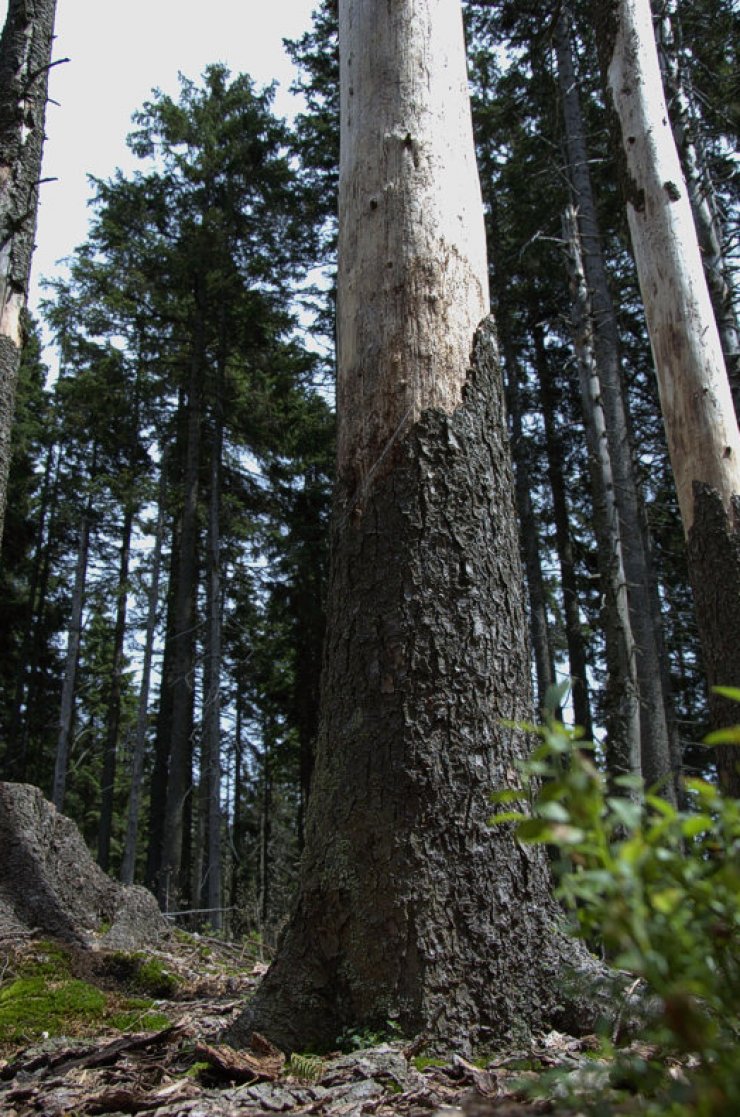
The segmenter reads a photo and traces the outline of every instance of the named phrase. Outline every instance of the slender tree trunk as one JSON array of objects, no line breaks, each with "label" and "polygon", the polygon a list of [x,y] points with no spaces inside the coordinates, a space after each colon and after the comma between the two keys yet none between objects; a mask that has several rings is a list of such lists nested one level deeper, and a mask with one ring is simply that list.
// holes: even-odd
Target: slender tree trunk
[{"label": "slender tree trunk", "polygon": [[[608,5],[593,4],[592,15],[607,93],[619,140],[617,147],[629,226],[657,374],[662,410],[685,534],[700,637],[709,684],[737,685],[740,676],[740,467],[740,438],[719,336],[705,278],[689,200],[665,105],[649,0],[616,0]],[[740,795],[740,777],[734,749],[717,749],[721,784],[728,793]],[[717,727],[736,721],[736,707],[716,697],[712,699],[712,719]]]},{"label": "slender tree trunk", "polygon": [[623,559],[622,534],[615,496],[615,486],[600,382],[593,344],[592,324],[593,318],[583,266],[578,225],[575,210],[569,206],[564,216],[564,234],[568,250],[568,266],[572,292],[574,336],[594,496],[594,519],[604,606],[604,622],[607,666],[607,762],[611,776],[641,775],[640,726],[640,710],[636,664],[637,656],[627,596],[627,583]]},{"label": "slender tree trunk", "polygon": [[229,904],[232,909],[238,909],[241,878],[241,868],[243,861],[243,847],[245,830],[244,823],[244,801],[243,772],[244,754],[243,731],[243,701],[238,688],[235,697],[234,760],[234,782],[231,842],[232,847],[229,898]]},{"label": "slender tree trunk", "polygon": [[539,534],[531,498],[531,482],[528,458],[525,448],[521,409],[521,395],[517,379],[518,371],[512,355],[505,352],[506,341],[502,336],[505,366],[508,372],[506,396],[511,424],[511,446],[514,468],[516,500],[529,602],[529,618],[537,687],[537,706],[540,711],[544,711],[548,691],[555,682],[554,658],[551,649],[545,587],[540,556]]},{"label": "slender tree trunk", "polygon": [[640,708],[641,767],[647,786],[660,785],[662,794],[675,801],[680,762],[672,746],[670,699],[663,686],[664,679],[659,651],[663,640],[655,631],[656,623],[651,596],[652,573],[644,513],[634,474],[634,459],[621,364],[619,328],[607,277],[597,212],[592,190],[585,133],[572,51],[570,9],[564,4],[555,31],[559,83],[563,102],[569,177],[580,233],[583,267],[592,308],[594,354],[599,376],[614,483],[614,496],[619,516],[628,605],[636,657],[635,665]]},{"label": "slender tree trunk", "polygon": [[661,72],[667,97],[673,136],[680,156],[708,285],[734,401],[736,415],[740,414],[740,327],[737,316],[733,276],[727,260],[724,229],[713,181],[697,134],[696,119],[680,45],[680,17],[675,0],[659,0],[655,12],[655,28]]},{"label": "slender tree trunk", "polygon": [[[180,548],[179,543],[179,523],[176,517],[172,525],[166,604],[165,637],[154,747],[154,760],[151,773],[146,878],[147,886],[162,900],[162,893],[160,889],[169,761],[172,744],[172,713],[173,699],[172,676],[173,636],[175,629],[175,588],[178,582]],[[182,459],[178,452],[175,462],[180,463]],[[162,461],[162,468],[165,474],[169,472]]]},{"label": "slender tree trunk", "polygon": [[490,216],[493,229],[493,242],[491,249],[498,332],[506,386],[506,399],[510,416],[511,446],[514,469],[516,506],[518,514],[529,601],[529,618],[537,687],[537,704],[540,711],[544,709],[548,690],[555,681],[554,657],[551,650],[545,588],[540,557],[540,545],[538,528],[532,505],[530,476],[531,466],[523,432],[521,391],[519,384],[520,369],[512,340],[507,278],[503,275],[498,253],[498,217],[495,198],[490,204]]},{"label": "slender tree trunk", "polygon": [[28,286],[36,226],[48,81],[56,4],[54,0],[9,0],[6,20],[0,39],[0,545],[2,540],[11,450],[11,432],[15,407],[15,396],[23,342],[21,314],[27,303]]},{"label": "slender tree trunk", "polygon": [[147,605],[147,615],[138,704],[136,732],[131,769],[131,784],[128,804],[126,833],[120,875],[122,883],[131,884],[134,880],[141,796],[149,715],[149,702],[155,634],[159,607],[159,589],[165,518],[164,510],[166,473],[162,462],[157,520],[151,564],[151,577]]},{"label": "slender tree trunk", "polygon": [[206,556],[206,620],[204,644],[204,687],[203,742],[201,761],[201,780],[204,787],[204,812],[206,862],[204,894],[212,928],[218,930],[222,928],[221,779],[221,636],[222,616],[220,554],[220,511],[221,461],[223,437],[223,418],[220,400],[224,380],[221,374],[214,409],[214,427],[211,445]]},{"label": "slender tree trunk", "polygon": [[192,748],[194,663],[198,550],[198,505],[202,408],[204,344],[204,313],[199,287],[196,293],[197,314],[187,406],[188,410],[186,451],[179,545],[178,581],[174,589],[174,630],[172,636],[171,678],[172,702],[171,744],[163,837],[160,902],[187,891],[183,862],[185,806],[192,789]]},{"label": "slender tree trunk", "polygon": [[101,802],[98,835],[98,863],[106,873],[109,868],[111,835],[113,823],[115,782],[119,741],[121,705],[122,679],[124,667],[124,642],[126,627],[127,601],[132,530],[133,526],[133,509],[128,501],[125,508],[122,528],[117,593],[116,618],[114,631],[112,663],[106,722],[106,735],[101,783]]},{"label": "slender tree trunk", "polygon": [[531,716],[530,666],[522,604],[522,579],[498,356],[490,328],[475,329],[488,307],[482,211],[473,154],[460,5],[456,0],[402,0],[390,7],[344,0],[340,1],[341,129],[339,307],[339,450],[321,723],[297,905],[269,973],[229,1035],[241,1043],[256,1029],[288,1049],[330,1047],[343,1027],[386,1027],[390,1017],[409,1035],[426,1028],[439,1042],[493,1042],[557,1017],[564,958],[586,958],[555,929],[545,853],[487,825],[490,792],[515,780],[515,762],[527,749],[523,734],[504,725]]},{"label": "slender tree trunk", "polygon": [[272,832],[272,788],[271,739],[266,733],[263,745],[262,778],[262,790],[260,806],[259,841],[259,891],[258,904],[260,929],[263,934],[268,924],[270,914],[271,892],[271,877],[272,869],[270,856]]},{"label": "slender tree trunk", "polygon": [[64,804],[74,706],[75,685],[80,646],[89,546],[91,503],[89,499],[79,527],[78,545],[67,647],[65,672],[62,693],[58,736],[52,794],[52,800],[57,810],[62,811]]},{"label": "slender tree trunk", "polygon": [[532,324],[535,364],[539,381],[547,458],[548,476],[552,495],[556,545],[561,576],[563,609],[571,679],[574,722],[583,729],[585,740],[593,740],[593,729],[587,670],[587,660],[579,607],[580,596],[571,536],[566,491],[562,468],[564,449],[561,436],[556,427],[555,416],[559,413],[555,396],[556,392],[541,327],[535,318]]}]

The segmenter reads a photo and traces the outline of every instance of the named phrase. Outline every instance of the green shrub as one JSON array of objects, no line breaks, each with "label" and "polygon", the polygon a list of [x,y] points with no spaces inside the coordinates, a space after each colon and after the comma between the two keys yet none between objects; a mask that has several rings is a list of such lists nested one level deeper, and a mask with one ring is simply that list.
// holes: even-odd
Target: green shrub
[{"label": "green shrub", "polygon": [[[639,1076],[658,1092],[670,1089],[673,1100],[663,1099],[658,1113],[709,1115],[740,1113],[740,802],[720,795],[714,785],[694,779],[684,781],[692,809],[680,811],[656,794],[641,794],[640,782],[630,777],[617,779],[614,795],[590,754],[593,746],[550,717],[544,727],[527,727],[539,736],[540,744],[522,768],[521,786],[494,794],[493,825],[515,825],[519,841],[549,844],[556,852],[557,892],[571,918],[572,931],[592,943],[600,940],[614,965],[642,979],[658,1005],[651,1037],[666,1052],[693,1057],[692,1085],[670,1082],[659,1060]],[[616,1074],[629,1077],[638,1067],[623,1064]]]}]

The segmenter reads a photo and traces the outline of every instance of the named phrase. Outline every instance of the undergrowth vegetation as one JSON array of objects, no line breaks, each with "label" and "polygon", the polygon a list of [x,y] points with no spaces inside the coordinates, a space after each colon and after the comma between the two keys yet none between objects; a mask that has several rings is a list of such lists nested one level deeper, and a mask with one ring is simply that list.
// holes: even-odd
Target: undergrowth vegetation
[{"label": "undergrowth vegetation", "polygon": [[73,975],[70,954],[57,944],[41,942],[31,954],[19,960],[0,987],[0,1048],[24,1043],[43,1038],[89,1033],[91,1028],[110,1029],[114,1031],[155,1030],[167,1026],[169,1020],[148,997],[103,989]]},{"label": "undergrowth vegetation", "polygon": [[[616,779],[612,788],[593,759],[593,746],[549,715],[543,727],[527,726],[541,741],[529,760],[521,766],[521,786],[495,793],[493,825],[515,825],[519,841],[545,843],[553,849],[558,894],[569,917],[571,933],[604,953],[613,966],[639,978],[647,1014],[644,1037],[652,1045],[646,1055],[616,1053],[610,1083],[642,1095],[640,1112],[663,1117],[717,1117],[740,1112],[740,801],[721,796],[716,787],[700,779],[685,779],[686,809],[679,809],[629,775]],[[730,731],[722,740],[738,740],[738,731]],[[724,692],[740,700],[740,691]]]}]

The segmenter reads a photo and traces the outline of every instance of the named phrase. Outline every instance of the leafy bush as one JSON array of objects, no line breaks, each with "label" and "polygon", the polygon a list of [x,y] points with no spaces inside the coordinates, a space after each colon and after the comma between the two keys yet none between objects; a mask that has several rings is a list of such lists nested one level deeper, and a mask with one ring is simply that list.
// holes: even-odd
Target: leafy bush
[{"label": "leafy bush", "polygon": [[[550,844],[557,853],[558,894],[571,918],[573,933],[603,946],[614,965],[641,977],[658,1006],[651,1037],[663,1051],[687,1057],[698,1067],[690,1082],[681,1074],[677,1081],[667,1079],[663,1060],[650,1067],[652,1084],[658,1070],[658,1093],[670,1090],[655,1113],[710,1115],[740,1113],[740,801],[722,797],[712,784],[694,779],[684,781],[692,810],[678,810],[655,793],[643,794],[640,782],[629,776],[616,780],[613,794],[591,754],[594,747],[551,717],[543,727],[528,727],[541,741],[522,769],[521,787],[496,793],[493,825],[514,824],[520,841]],[[629,1077],[630,1067],[621,1066],[620,1075]]]}]

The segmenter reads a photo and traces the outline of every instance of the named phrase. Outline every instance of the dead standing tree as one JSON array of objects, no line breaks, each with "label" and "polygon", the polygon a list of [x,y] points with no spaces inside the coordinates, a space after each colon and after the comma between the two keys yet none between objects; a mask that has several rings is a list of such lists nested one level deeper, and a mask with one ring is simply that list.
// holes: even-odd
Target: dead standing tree
[{"label": "dead standing tree", "polygon": [[[254,1028],[289,1050],[330,1047],[345,1027],[385,1027],[392,1018],[407,1035],[427,1030],[440,1042],[499,1041],[562,1016],[564,967],[590,964],[585,954],[558,934],[544,853],[518,844],[507,828],[488,828],[489,792],[516,783],[515,762],[527,750],[524,736],[501,723],[531,716],[530,671],[511,473],[497,351],[487,314],[488,294],[483,219],[472,137],[459,0],[401,0],[389,6],[358,0],[340,2],[341,120],[339,315],[339,451],[321,724],[298,903],[264,984],[230,1032],[231,1042],[247,1042]],[[593,1023],[593,987],[574,1016]]]},{"label": "dead standing tree", "polygon": [[7,17],[0,41],[0,545],[2,539],[10,456],[11,434],[15,404],[15,394],[23,342],[21,316],[27,301],[29,275],[35,235],[48,83],[56,0],[9,0]]},{"label": "dead standing tree", "polygon": [[[592,4],[592,17],[613,123],[628,221],[655,365],[663,417],[685,535],[700,638],[709,685],[740,686],[740,460],[740,439],[720,338],[710,298],[688,194],[665,102],[649,0],[611,0]],[[740,768],[736,749],[728,745],[717,750],[720,780],[725,792],[740,796]],[[718,696],[712,696],[712,720],[718,728],[737,721],[737,706]]]}]

